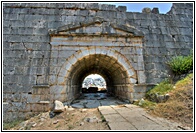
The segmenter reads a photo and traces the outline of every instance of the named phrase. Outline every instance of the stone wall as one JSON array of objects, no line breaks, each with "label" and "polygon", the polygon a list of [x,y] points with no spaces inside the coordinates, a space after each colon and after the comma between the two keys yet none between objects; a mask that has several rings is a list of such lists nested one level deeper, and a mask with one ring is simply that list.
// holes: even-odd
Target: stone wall
[{"label": "stone wall", "polygon": [[[59,53],[51,52],[52,47],[50,43],[51,42],[51,38],[49,34],[49,29],[57,29],[61,26],[75,22],[89,21],[98,16],[109,22],[113,22],[122,25],[134,26],[135,27],[144,33],[144,36],[142,44],[143,49],[140,50],[142,57],[135,56],[133,49],[125,49],[121,51],[132,64],[144,63],[144,67],[146,78],[145,84],[151,85],[159,82],[167,77],[169,73],[165,62],[175,55],[188,55],[193,46],[193,3],[175,3],[167,14],[159,14],[157,9],[150,10],[143,10],[143,13],[126,12],[126,7],[120,6],[116,8],[114,5],[102,5],[95,3],[56,3],[3,3],[3,104],[4,120],[8,121],[18,117],[26,117],[31,114],[49,110],[52,106],[51,99],[51,93],[54,98],[56,93],[51,89],[49,84],[51,79],[50,75],[56,73],[58,70],[55,65],[62,62],[61,58],[56,59],[50,57],[54,57]],[[143,85],[137,85],[133,88],[136,94],[141,94],[135,97],[136,99],[141,98],[150,87]],[[75,47],[70,49],[65,49],[68,51],[65,56],[71,55],[79,49]],[[121,87],[123,89],[117,89],[116,94],[123,97],[127,94],[119,94],[119,90],[125,90]],[[126,52],[133,55],[126,55]]]}]

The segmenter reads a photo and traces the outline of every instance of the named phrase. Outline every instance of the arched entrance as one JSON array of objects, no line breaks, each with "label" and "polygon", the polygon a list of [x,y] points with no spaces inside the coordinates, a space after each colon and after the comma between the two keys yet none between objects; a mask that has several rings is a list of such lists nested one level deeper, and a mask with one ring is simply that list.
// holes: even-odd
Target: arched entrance
[{"label": "arched entrance", "polygon": [[96,73],[102,76],[106,80],[107,88],[107,92],[117,97],[131,101],[133,100],[133,93],[143,94],[137,96],[141,97],[144,93],[145,89],[135,85],[136,84],[141,84],[145,83],[145,74],[143,58],[143,47],[142,43],[143,33],[135,28],[134,26],[127,25],[123,25],[116,23],[109,22],[101,18],[97,17],[90,20],[84,22],[80,22],[74,23],[60,27],[57,29],[51,29],[49,33],[51,37],[51,59],[50,63],[51,67],[49,79],[51,100],[59,100],[63,102],[66,101],[71,101],[75,99],[80,95],[80,91],[82,86],[82,82],[87,75]]},{"label": "arched entrance", "polygon": [[79,51],[73,55],[68,58],[61,68],[57,76],[56,89],[62,88],[60,92],[60,96],[58,98],[59,100],[64,101],[70,101],[76,98],[80,95],[80,90],[82,87],[82,83],[85,77],[89,75],[89,74],[93,74],[96,73],[100,75],[106,80],[108,94],[109,93],[113,95],[122,99],[132,100],[133,85],[136,83],[137,79],[135,71],[127,59],[122,55],[116,51],[108,48],[99,47],[92,47],[85,50]]}]

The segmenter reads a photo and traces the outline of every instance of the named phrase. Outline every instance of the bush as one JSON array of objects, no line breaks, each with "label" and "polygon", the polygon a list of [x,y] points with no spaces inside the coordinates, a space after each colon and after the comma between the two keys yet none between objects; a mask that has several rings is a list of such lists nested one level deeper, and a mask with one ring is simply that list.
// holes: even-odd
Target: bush
[{"label": "bush", "polygon": [[179,75],[187,73],[191,70],[193,70],[193,53],[191,52],[189,56],[177,56],[172,58],[171,61],[170,61],[167,63],[175,75]]}]

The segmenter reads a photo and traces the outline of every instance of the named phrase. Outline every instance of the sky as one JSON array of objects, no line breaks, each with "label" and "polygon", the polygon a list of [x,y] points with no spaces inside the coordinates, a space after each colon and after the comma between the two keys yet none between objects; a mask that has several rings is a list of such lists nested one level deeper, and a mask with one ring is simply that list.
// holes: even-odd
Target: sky
[{"label": "sky", "polygon": [[88,76],[84,79],[89,78],[94,78],[92,79],[99,78],[103,78],[103,77],[97,74],[92,74]]},{"label": "sky", "polygon": [[164,14],[166,13],[171,9],[172,3],[168,3],[170,2],[166,3],[165,2],[163,3],[156,3],[152,2],[154,3],[149,2],[145,2],[144,4],[144,2],[138,3],[126,2],[122,3],[122,2],[117,3],[113,2],[102,2],[99,4],[109,4],[116,5],[116,7],[121,6],[127,6],[127,11],[130,12],[142,12],[142,9],[147,7],[153,9],[155,7],[159,8],[159,13],[163,13]]}]

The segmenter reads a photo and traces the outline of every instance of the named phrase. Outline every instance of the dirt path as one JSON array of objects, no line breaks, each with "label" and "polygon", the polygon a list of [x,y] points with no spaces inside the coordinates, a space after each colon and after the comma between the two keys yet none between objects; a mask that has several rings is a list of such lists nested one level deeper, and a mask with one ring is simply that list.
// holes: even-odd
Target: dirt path
[{"label": "dirt path", "polygon": [[17,126],[11,130],[179,130],[186,129],[181,124],[172,122],[165,119],[152,116],[147,113],[146,110],[135,105],[125,103],[116,99],[105,94],[100,94],[85,94],[81,97],[73,102],[70,107],[63,112],[59,114],[55,114],[48,112],[42,113],[27,120],[21,123]]},{"label": "dirt path", "polygon": [[100,108],[83,109],[69,108],[65,111],[59,114],[56,114],[52,119],[50,116],[50,112],[48,112],[42,113],[37,116],[35,116],[21,123],[17,126],[10,130],[182,130],[186,129],[181,124],[172,122],[162,118],[152,116],[147,113],[144,109],[134,105],[128,104],[125,105],[120,105],[102,106],[98,107]]},{"label": "dirt path", "polygon": [[38,115],[38,116],[33,117],[28,120],[23,122],[18,126],[13,128],[12,130],[109,130],[108,126],[107,126],[106,122],[103,118],[99,112],[97,108],[91,109],[80,109],[68,108],[67,110],[57,115],[56,115],[52,118],[50,118],[50,112],[43,113]]}]

